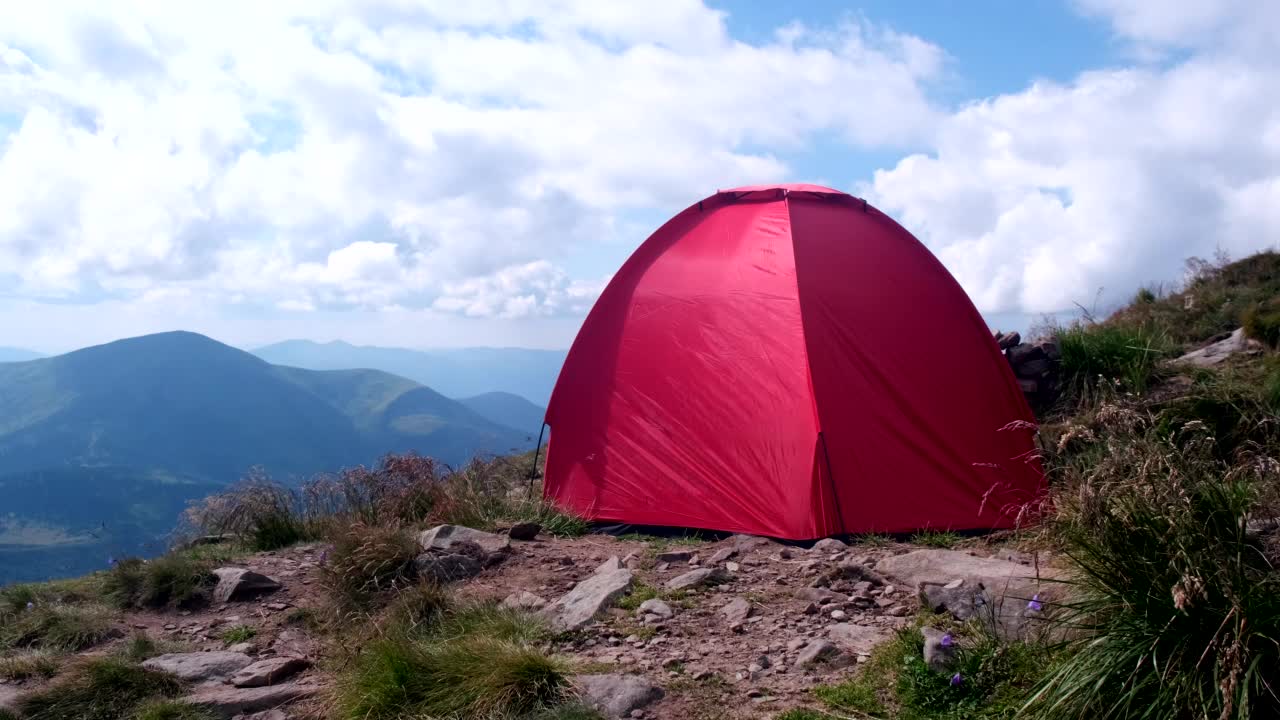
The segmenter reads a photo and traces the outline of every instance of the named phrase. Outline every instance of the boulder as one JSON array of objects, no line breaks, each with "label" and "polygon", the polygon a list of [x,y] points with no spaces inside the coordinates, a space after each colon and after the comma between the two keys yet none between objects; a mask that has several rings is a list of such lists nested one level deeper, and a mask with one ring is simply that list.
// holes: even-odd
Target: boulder
[{"label": "boulder", "polygon": [[944,672],[950,669],[954,662],[956,647],[949,634],[937,629],[929,627],[922,627],[921,631],[923,638],[923,659],[927,666],[938,672]]},{"label": "boulder", "polygon": [[[916,589],[923,604],[933,610],[948,612],[959,619],[979,618],[999,634],[1006,637],[1019,635],[1029,620],[1041,617],[1044,604],[1059,594],[1059,573],[1044,568],[1037,579],[1035,569],[1018,563],[994,558],[973,556],[965,552],[939,549],[925,549],[883,559],[878,564],[878,569]],[[1032,598],[1038,598],[1038,602],[1031,604]]]},{"label": "boulder", "polygon": [[1001,350],[1007,350],[1020,344],[1021,342],[1021,336],[1017,331],[999,334],[997,338],[998,345]]},{"label": "boulder", "polygon": [[607,571],[595,574],[580,582],[566,594],[541,610],[539,614],[548,620],[557,631],[576,630],[586,626],[602,611],[610,606],[620,596],[627,592],[632,586],[633,578],[631,571],[626,569]]},{"label": "boulder", "polygon": [[704,585],[715,584],[728,580],[728,575],[724,570],[717,568],[701,568],[680,575],[668,581],[665,585],[666,589],[670,591],[688,589]]},{"label": "boulder", "polygon": [[648,614],[655,615],[663,619],[671,619],[674,615],[674,609],[666,602],[656,598],[652,598],[643,602],[639,607],[637,612],[642,616]]},{"label": "boulder", "polygon": [[1172,362],[1177,363],[1188,364],[1200,367],[1211,367],[1219,364],[1234,354],[1261,351],[1261,346],[1257,341],[1246,338],[1243,328],[1238,328],[1226,338],[1185,354]]},{"label": "boulder", "polygon": [[[420,578],[439,583],[448,583],[473,577],[483,571],[484,563],[469,554],[433,551],[419,555],[415,560],[415,568]],[[455,543],[455,545],[468,545],[478,548],[474,543]]]},{"label": "boulder", "polygon": [[513,525],[508,532],[508,538],[523,541],[531,541],[535,539],[542,529],[540,524],[532,522],[524,522]]},{"label": "boulder", "polygon": [[610,719],[630,717],[631,713],[662,698],[664,694],[662,689],[640,676],[619,674],[595,674],[576,676],[575,682],[586,704],[600,712]]},{"label": "boulder", "polygon": [[253,659],[246,654],[224,651],[208,652],[172,653],[150,658],[142,663],[142,667],[169,673],[181,679],[196,682],[221,681],[253,663]]},{"label": "boulder", "polygon": [[1027,362],[1040,359],[1044,359],[1047,357],[1044,349],[1036,345],[1025,344],[1021,344],[1009,349],[1007,353],[1008,360],[1012,366],[1016,368]]},{"label": "boulder", "polygon": [[222,567],[213,571],[218,580],[213,592],[213,600],[216,604],[253,599],[263,594],[274,592],[283,586],[276,580],[245,568]]},{"label": "boulder", "polygon": [[830,554],[838,552],[843,552],[848,550],[848,545],[838,539],[832,538],[823,538],[815,543],[811,549],[824,554]]},{"label": "boulder", "polygon": [[317,694],[317,688],[313,686],[304,686],[293,683],[254,688],[238,688],[228,685],[208,685],[197,687],[193,693],[179,699],[182,702],[207,709],[216,716],[228,720],[236,715],[271,710],[295,701],[311,697]]},{"label": "boulder", "polygon": [[237,672],[230,680],[231,684],[238,688],[257,687],[274,685],[310,667],[311,663],[303,658],[293,657],[276,657],[257,661]]},{"label": "boulder", "polygon": [[889,628],[864,626],[851,623],[838,623],[828,628],[827,633],[830,640],[843,650],[860,655],[869,655],[875,646],[888,639],[890,632]]},{"label": "boulder", "polygon": [[477,530],[463,526],[451,525],[441,525],[423,532],[419,537],[419,543],[424,551],[448,551],[458,540],[476,544],[487,554],[485,564],[489,565],[500,561],[510,550],[510,537]]},{"label": "boulder", "polygon": [[802,669],[813,668],[819,666],[841,667],[847,665],[849,661],[848,657],[837,647],[829,641],[819,639],[809,641],[796,658],[795,667]]},{"label": "boulder", "polygon": [[501,602],[503,606],[513,609],[536,610],[543,608],[547,605],[547,601],[543,598],[535,594],[523,590],[509,595]]},{"label": "boulder", "polygon": [[728,622],[731,627],[744,623],[751,615],[753,611],[752,605],[748,600],[741,598],[734,598],[725,605],[720,608],[720,612]]}]

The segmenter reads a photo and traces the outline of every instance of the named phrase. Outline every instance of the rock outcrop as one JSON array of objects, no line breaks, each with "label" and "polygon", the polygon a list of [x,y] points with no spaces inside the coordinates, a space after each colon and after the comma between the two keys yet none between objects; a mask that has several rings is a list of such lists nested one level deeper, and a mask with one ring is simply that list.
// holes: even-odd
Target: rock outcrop
[{"label": "rock outcrop", "polygon": [[209,685],[198,687],[193,693],[181,698],[181,702],[204,708],[220,718],[229,720],[237,715],[271,710],[299,700],[314,696],[317,692],[317,687],[300,685],[296,683],[285,684],[253,688],[238,688],[228,685]]},{"label": "rock outcrop", "polygon": [[164,654],[147,660],[142,663],[145,668],[166,672],[188,681],[199,682],[220,681],[229,677],[253,663],[253,659],[245,654],[223,651]]},{"label": "rock outcrop", "polygon": [[238,688],[261,687],[276,684],[310,667],[310,662],[302,658],[294,657],[276,657],[255,662],[236,672],[230,679],[231,684]]},{"label": "rock outcrop", "polygon": [[560,631],[578,630],[589,624],[605,609],[633,586],[633,574],[629,569],[603,569],[577,584],[569,592],[541,610],[539,614],[550,622],[553,628]]},{"label": "rock outcrop", "polygon": [[610,719],[630,717],[632,712],[662,698],[664,694],[663,690],[640,676],[617,674],[594,674],[575,677],[575,681],[586,704],[600,712]]},{"label": "rock outcrop", "polygon": [[235,601],[251,600],[265,594],[279,590],[282,586],[276,580],[245,568],[223,567],[213,571],[218,580],[212,595],[214,603],[224,603]]}]

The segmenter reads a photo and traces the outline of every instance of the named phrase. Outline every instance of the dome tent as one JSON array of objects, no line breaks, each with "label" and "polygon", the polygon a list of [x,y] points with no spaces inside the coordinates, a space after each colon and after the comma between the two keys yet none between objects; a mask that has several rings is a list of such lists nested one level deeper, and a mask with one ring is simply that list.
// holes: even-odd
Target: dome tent
[{"label": "dome tent", "polygon": [[617,272],[588,315],[567,356],[545,414],[550,433],[544,485],[545,498],[594,521],[738,532],[799,541],[850,533],[1008,527],[1011,508],[1034,498],[1044,481],[1033,447],[1034,418],[994,337],[958,283],[922,244],[888,216],[851,195],[815,185],[740,187],[716,193],[673,217],[642,244]]}]

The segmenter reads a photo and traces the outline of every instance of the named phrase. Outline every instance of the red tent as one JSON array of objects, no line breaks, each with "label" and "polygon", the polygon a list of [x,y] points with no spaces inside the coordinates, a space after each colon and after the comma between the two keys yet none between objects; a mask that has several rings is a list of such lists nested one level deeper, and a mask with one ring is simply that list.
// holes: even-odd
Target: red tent
[{"label": "red tent", "polygon": [[545,418],[551,430],[544,493],[549,500],[594,520],[739,532],[796,540],[848,533],[1006,527],[1013,507],[1036,497],[1044,478],[1033,452],[1033,416],[987,326],[957,282],[924,246],[892,219],[856,197],[814,185],[782,185],[725,190],[693,205],[663,225],[622,265],[585,320],[558,378]]}]

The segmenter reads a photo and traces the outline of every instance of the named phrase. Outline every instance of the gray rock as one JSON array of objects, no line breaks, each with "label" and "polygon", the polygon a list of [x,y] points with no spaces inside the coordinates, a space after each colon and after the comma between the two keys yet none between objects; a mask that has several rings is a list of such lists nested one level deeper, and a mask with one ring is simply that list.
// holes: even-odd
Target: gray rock
[{"label": "gray rock", "polygon": [[547,601],[543,598],[527,591],[522,591],[508,595],[502,602],[503,606],[514,609],[537,610],[547,606]]},{"label": "gray rock", "polygon": [[682,590],[710,584],[714,584],[728,580],[728,575],[724,570],[717,568],[700,568],[680,575],[668,581],[665,586],[667,590]]},{"label": "gray rock", "polygon": [[844,600],[845,596],[825,588],[816,588],[811,587],[803,589],[796,594],[799,598],[823,605]]},{"label": "gray rock", "polygon": [[21,693],[17,687],[5,684],[0,684],[0,709],[9,710],[15,713],[19,697]]},{"label": "gray rock", "polygon": [[813,545],[812,550],[818,552],[825,554],[829,554],[839,552],[843,552],[848,550],[847,544],[835,538],[825,538],[818,541]]},{"label": "gray rock", "polygon": [[1000,335],[997,339],[998,345],[1001,350],[1007,350],[1020,344],[1021,340],[1020,332],[1012,331]]},{"label": "gray rock", "polygon": [[[471,555],[450,553],[432,552],[420,554],[415,560],[415,566],[417,573],[420,578],[439,583],[445,583],[472,578],[483,570],[484,564]],[[469,543],[473,548],[480,546]]]},{"label": "gray rock", "polygon": [[730,559],[736,556],[738,552],[735,548],[722,548],[709,557],[708,562],[709,565],[717,565]]},{"label": "gray rock", "polygon": [[624,563],[616,556],[612,556],[594,570],[595,574],[623,569],[625,568]]},{"label": "gray rock", "polygon": [[861,655],[869,655],[874,647],[887,639],[891,633],[887,628],[866,626],[849,623],[839,623],[831,626],[827,630],[827,634],[831,641],[846,651]]},{"label": "gray rock", "polygon": [[242,642],[231,645],[226,648],[227,652],[240,653],[250,655],[256,654],[258,649],[256,644],[252,642]]},{"label": "gray rock", "polygon": [[438,550],[448,550],[457,541],[473,542],[491,556],[487,564],[499,561],[510,551],[510,537],[504,536],[455,525],[441,525],[423,532],[419,537],[419,544],[425,551]]},{"label": "gray rock", "polygon": [[515,540],[526,541],[531,541],[535,539],[542,529],[540,524],[532,522],[524,522],[513,525],[508,532],[508,537]]},{"label": "gray rock", "polygon": [[731,626],[743,623],[749,618],[753,610],[751,603],[743,598],[734,598],[725,605],[720,608],[720,612],[726,619]]},{"label": "gray rock", "polygon": [[282,587],[280,583],[262,574],[243,568],[223,567],[213,571],[218,580],[213,592],[213,602],[218,603],[252,599],[263,594],[276,591]]},{"label": "gray rock", "polygon": [[821,666],[840,667],[848,664],[848,657],[836,646],[830,642],[820,639],[810,641],[799,654],[795,662],[795,667],[803,669]]},{"label": "gray rock", "polygon": [[600,712],[610,719],[627,717],[635,710],[650,704],[662,698],[664,694],[662,690],[642,677],[634,675],[612,674],[579,675],[575,681],[586,704]]},{"label": "gray rock", "polygon": [[936,613],[946,612],[959,620],[966,620],[974,616],[979,610],[990,607],[991,596],[981,584],[962,579],[958,579],[944,585],[936,582],[921,582],[920,587],[920,600],[925,607]]},{"label": "gray rock", "polygon": [[656,560],[660,562],[677,563],[686,562],[693,557],[693,552],[686,550],[675,550],[660,553],[656,556]]},{"label": "gray rock", "polygon": [[1221,363],[1232,355],[1239,353],[1260,351],[1261,345],[1255,341],[1245,337],[1243,328],[1238,328],[1227,338],[1185,354],[1172,362],[1177,363],[1188,364],[1200,367],[1211,367]]},{"label": "gray rock", "polygon": [[754,549],[768,546],[772,541],[765,537],[741,534],[735,534],[730,539],[734,548],[740,552],[745,552]]},{"label": "gray rock", "polygon": [[257,661],[237,672],[230,680],[231,684],[240,688],[274,685],[310,667],[311,663],[303,658],[293,657],[278,657]]},{"label": "gray rock", "polygon": [[196,688],[195,692],[179,699],[181,702],[205,708],[220,718],[229,719],[237,715],[271,710],[295,701],[311,697],[317,694],[317,688],[313,686],[304,686],[293,683],[254,688],[237,688],[227,685],[205,685]]},{"label": "gray rock", "polygon": [[923,637],[923,658],[926,664],[932,669],[939,672],[947,671],[954,662],[956,649],[955,644],[943,641],[950,636],[939,629],[924,626],[921,630]]},{"label": "gray rock", "polygon": [[548,620],[555,629],[560,631],[580,629],[588,624],[600,613],[631,588],[634,579],[630,570],[620,569],[595,574],[579,583],[566,594],[541,610],[539,614]]},{"label": "gray rock", "polygon": [[207,652],[175,653],[162,655],[146,660],[142,664],[145,668],[167,672],[187,681],[221,681],[253,663],[253,659],[246,654],[224,651]]},{"label": "gray rock", "polygon": [[652,598],[641,603],[638,609],[638,613],[642,615],[647,614],[656,615],[664,619],[671,619],[674,615],[674,610],[668,603],[656,598]]}]

